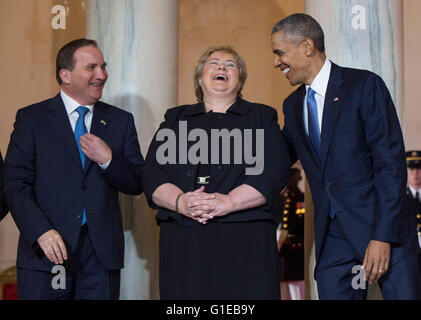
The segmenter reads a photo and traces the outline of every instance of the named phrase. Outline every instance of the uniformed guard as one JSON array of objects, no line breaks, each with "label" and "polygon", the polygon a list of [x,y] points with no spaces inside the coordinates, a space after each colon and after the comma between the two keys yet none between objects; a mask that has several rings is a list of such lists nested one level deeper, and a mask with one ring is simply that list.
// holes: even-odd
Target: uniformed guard
[{"label": "uniformed guard", "polygon": [[406,151],[406,161],[408,173],[407,203],[406,208],[411,211],[413,215],[415,215],[417,227],[418,236],[420,247],[421,245],[421,151]]},{"label": "uniformed guard", "polygon": [[290,179],[286,187],[281,194],[281,216],[280,229],[278,241],[278,248],[280,249],[281,265],[281,296],[283,300],[300,300],[304,299],[304,217],[305,210],[304,203],[304,195],[298,187],[298,183],[302,179],[300,170],[297,168],[290,168]]}]

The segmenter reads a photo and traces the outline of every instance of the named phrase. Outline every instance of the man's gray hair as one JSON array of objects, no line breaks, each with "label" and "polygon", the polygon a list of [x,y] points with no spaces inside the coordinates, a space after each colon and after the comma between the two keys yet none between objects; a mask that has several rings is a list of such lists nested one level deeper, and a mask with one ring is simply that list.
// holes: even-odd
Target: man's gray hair
[{"label": "man's gray hair", "polygon": [[313,40],[315,46],[318,51],[323,52],[325,51],[324,40],[324,34],[322,29],[320,25],[314,18],[309,15],[301,13],[297,13],[286,17],[278,22],[272,29],[272,35],[279,31],[283,31],[287,35],[291,37],[298,42],[303,40],[307,38]]}]

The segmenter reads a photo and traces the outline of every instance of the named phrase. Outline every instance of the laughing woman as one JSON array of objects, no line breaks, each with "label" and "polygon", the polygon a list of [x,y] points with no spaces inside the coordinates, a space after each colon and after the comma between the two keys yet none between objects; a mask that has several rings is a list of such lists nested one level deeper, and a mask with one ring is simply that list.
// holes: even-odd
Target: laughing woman
[{"label": "laughing woman", "polygon": [[194,83],[198,104],[179,106],[168,110],[150,146],[142,174],[145,194],[151,207],[159,210],[156,217],[160,230],[160,299],[280,299],[279,257],[277,253],[276,230],[279,213],[271,208],[274,200],[288,180],[290,160],[287,149],[277,122],[277,113],[273,108],[243,100],[241,94],[247,75],[245,61],[230,47],[211,47],[203,53],[196,65]]}]

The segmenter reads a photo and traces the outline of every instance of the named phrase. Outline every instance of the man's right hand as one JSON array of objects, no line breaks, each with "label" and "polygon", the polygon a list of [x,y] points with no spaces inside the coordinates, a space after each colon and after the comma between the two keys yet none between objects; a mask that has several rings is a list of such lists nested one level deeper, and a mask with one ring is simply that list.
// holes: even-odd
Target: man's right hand
[{"label": "man's right hand", "polygon": [[64,260],[67,260],[67,252],[66,247],[62,238],[60,234],[55,230],[51,229],[39,237],[37,241],[47,258],[52,262],[56,264],[62,264]]}]

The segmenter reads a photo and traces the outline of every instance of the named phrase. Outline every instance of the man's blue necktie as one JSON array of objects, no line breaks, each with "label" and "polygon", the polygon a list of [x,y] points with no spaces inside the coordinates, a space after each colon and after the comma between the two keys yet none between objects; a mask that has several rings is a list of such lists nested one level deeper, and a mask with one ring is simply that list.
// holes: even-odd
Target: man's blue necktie
[{"label": "man's blue necktie", "polygon": [[318,117],[317,106],[316,101],[314,96],[316,92],[309,86],[307,97],[308,120],[308,133],[311,144],[320,161],[320,147],[321,143],[320,132]]},{"label": "man's blue necktie", "polygon": [[[314,96],[316,92],[309,86],[307,97],[308,124],[308,133],[311,144],[320,161],[321,159],[321,143],[320,130],[318,118],[318,114],[316,101]],[[330,206],[329,211],[329,215],[332,219],[335,216],[332,206]]]},{"label": "man's blue necktie", "polygon": [[[88,108],[83,106],[79,106],[76,110],[78,112],[79,116],[79,117],[76,123],[74,134],[78,148],[82,166],[82,170],[84,167],[86,157],[84,153],[82,152],[80,144],[80,137],[87,133],[87,130],[85,124],[85,116],[89,110]],[[86,216],[85,209],[83,209],[82,227],[86,222]]]}]

